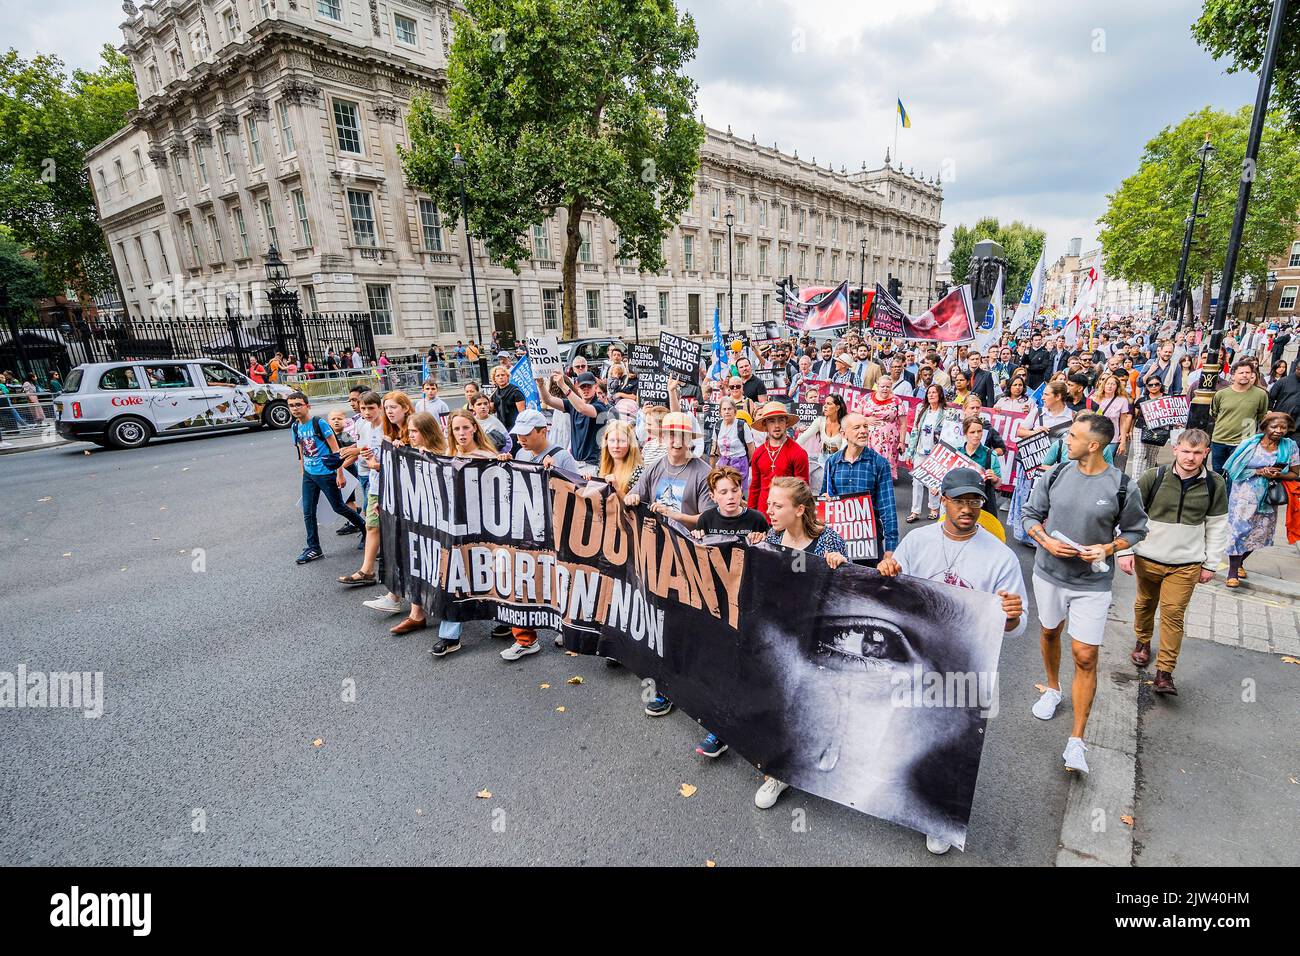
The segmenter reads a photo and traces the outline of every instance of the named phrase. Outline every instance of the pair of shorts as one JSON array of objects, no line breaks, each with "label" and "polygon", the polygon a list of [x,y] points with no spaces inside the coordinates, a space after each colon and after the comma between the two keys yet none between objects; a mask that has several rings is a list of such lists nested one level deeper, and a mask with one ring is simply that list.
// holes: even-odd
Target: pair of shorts
[{"label": "pair of shorts", "polygon": [[380,526],[379,511],[379,496],[374,494],[369,494],[367,498],[367,503],[365,513],[365,525],[367,529],[378,529]]},{"label": "pair of shorts", "polygon": [[1107,616],[1112,600],[1111,591],[1089,591],[1069,589],[1048,580],[1035,573],[1031,578],[1040,624],[1047,629],[1052,629],[1067,620],[1066,631],[1072,639],[1093,646],[1101,646],[1103,640]]}]

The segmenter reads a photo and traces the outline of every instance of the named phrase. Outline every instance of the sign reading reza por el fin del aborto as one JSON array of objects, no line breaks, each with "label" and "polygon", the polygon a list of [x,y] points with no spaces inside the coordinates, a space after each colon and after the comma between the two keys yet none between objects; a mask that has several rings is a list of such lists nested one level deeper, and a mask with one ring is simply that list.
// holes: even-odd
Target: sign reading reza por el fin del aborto
[{"label": "sign reading reza por el fin del aborto", "polygon": [[661,330],[659,342],[659,353],[661,370],[669,374],[675,374],[684,381],[693,382],[698,378],[701,349],[701,343]]}]

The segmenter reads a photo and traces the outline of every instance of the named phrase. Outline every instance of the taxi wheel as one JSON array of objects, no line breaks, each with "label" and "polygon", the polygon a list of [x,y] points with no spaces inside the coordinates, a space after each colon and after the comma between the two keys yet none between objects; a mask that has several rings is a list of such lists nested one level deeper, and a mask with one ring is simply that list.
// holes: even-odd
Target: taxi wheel
[{"label": "taxi wheel", "polygon": [[140,418],[132,416],[124,416],[113,421],[110,425],[107,432],[107,441],[110,446],[118,449],[137,448],[146,445],[152,436],[152,430],[148,423]]},{"label": "taxi wheel", "polygon": [[285,402],[278,401],[270,403],[264,410],[262,418],[265,425],[272,428],[281,429],[286,428],[291,424],[292,416]]}]

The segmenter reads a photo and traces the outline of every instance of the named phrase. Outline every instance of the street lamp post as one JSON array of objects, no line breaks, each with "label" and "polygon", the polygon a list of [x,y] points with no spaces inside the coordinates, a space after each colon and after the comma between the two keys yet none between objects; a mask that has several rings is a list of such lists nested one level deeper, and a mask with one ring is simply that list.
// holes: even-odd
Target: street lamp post
[{"label": "street lamp post", "polygon": [[932,308],[934,303],[933,297],[934,283],[934,272],[936,261],[936,255],[931,253],[929,259],[928,303],[927,308]]},{"label": "street lamp post", "polygon": [[1184,287],[1193,231],[1196,220],[1202,214],[1198,214],[1199,194],[1201,189],[1206,163],[1215,151],[1207,134],[1204,144],[1196,151],[1200,159],[1200,165],[1194,190],[1192,212],[1185,220],[1185,231],[1173,293],[1175,332],[1182,326],[1183,304],[1186,294]]},{"label": "street lamp post", "polygon": [[867,247],[868,243],[866,238],[862,237],[859,241],[860,249],[860,273],[859,296],[859,321],[864,329],[867,318],[865,304],[865,264]]},{"label": "street lamp post", "polygon": [[732,256],[734,215],[730,208],[724,216],[727,228],[728,244],[728,335],[734,335],[733,254]]},{"label": "street lamp post", "polygon": [[1262,318],[1264,323],[1267,324],[1269,316],[1270,299],[1273,291],[1277,284],[1278,275],[1276,271],[1269,271],[1267,275],[1266,284],[1266,297],[1264,310]]},{"label": "street lamp post", "polygon": [[460,153],[457,144],[452,160],[452,164],[458,185],[460,202],[466,237],[466,254],[469,264],[472,294],[474,306],[478,349],[478,363],[480,380],[483,384],[487,383],[486,345],[482,331],[480,305],[477,291],[476,276],[465,189],[464,185],[467,172],[467,162]]},{"label": "street lamp post", "polygon": [[305,331],[302,324],[297,291],[289,288],[290,273],[288,265],[283,261],[275,246],[271,245],[265,258],[265,273],[270,289],[266,292],[272,311],[272,319],[279,351],[287,353],[291,350],[287,345],[288,337],[284,323],[287,318],[294,324],[295,344],[299,358],[304,361],[308,358]]}]

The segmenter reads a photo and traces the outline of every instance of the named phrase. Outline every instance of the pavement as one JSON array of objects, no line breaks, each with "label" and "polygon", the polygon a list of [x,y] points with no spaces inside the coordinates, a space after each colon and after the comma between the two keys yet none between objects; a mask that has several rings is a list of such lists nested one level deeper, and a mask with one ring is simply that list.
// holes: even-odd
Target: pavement
[{"label": "pavement", "polygon": [[[540,864],[1037,866],[1297,862],[1297,692],[1296,604],[1289,598],[1204,585],[1195,596],[1179,670],[1180,697],[1156,700],[1127,655],[1131,642],[1132,581],[1118,574],[1088,741],[1091,775],[1065,773],[1059,758],[1068,732],[1070,663],[1062,665],[1066,701],[1050,723],[1028,715],[1043,676],[1031,596],[1029,631],[1002,650],[999,716],[990,720],[965,853],[930,856],[919,834],[793,790],[768,812],[751,804],[761,776],[733,754],[708,763],[692,752],[703,731],[684,713],[653,720],[642,715],[635,676],[550,647],[513,665],[501,661],[485,624],[467,624],[464,651],[440,661],[428,656],[433,632],[391,638],[387,619],[359,606],[371,593],[340,589],[332,578],[356,568],[355,538],[335,537],[328,509],[321,519],[326,559],[302,568],[292,563],[303,542],[296,463],[286,433],[235,433],[160,441],[127,453],[76,443],[0,460],[0,501],[11,520],[0,575],[23,584],[6,597],[7,639],[0,670],[89,670],[105,675],[104,715],[94,720],[61,708],[0,711],[0,864]],[[1033,551],[1012,544],[1028,580]]]}]

